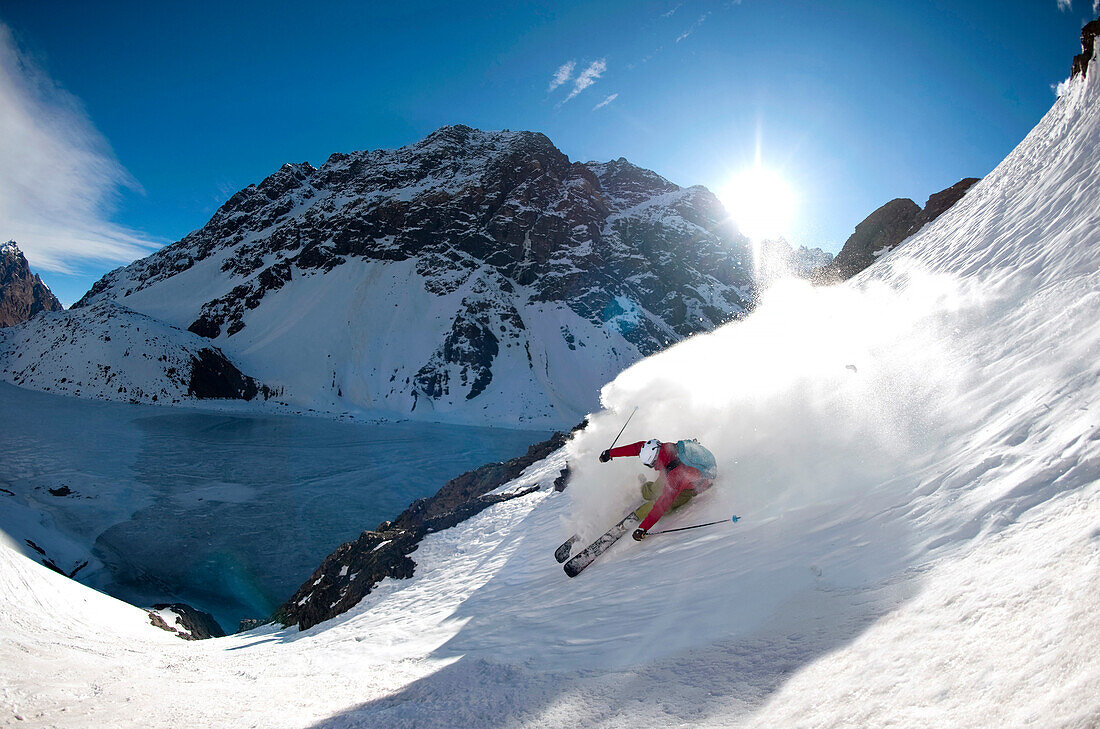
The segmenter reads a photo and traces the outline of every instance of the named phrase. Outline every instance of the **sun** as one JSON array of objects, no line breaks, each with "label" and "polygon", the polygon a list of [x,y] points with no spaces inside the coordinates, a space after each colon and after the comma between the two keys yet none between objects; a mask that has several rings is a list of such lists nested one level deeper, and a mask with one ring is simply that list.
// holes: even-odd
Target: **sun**
[{"label": "sun", "polygon": [[780,175],[757,164],[741,172],[719,191],[719,197],[742,233],[755,242],[776,238],[788,232],[794,215],[796,201],[792,189]]}]

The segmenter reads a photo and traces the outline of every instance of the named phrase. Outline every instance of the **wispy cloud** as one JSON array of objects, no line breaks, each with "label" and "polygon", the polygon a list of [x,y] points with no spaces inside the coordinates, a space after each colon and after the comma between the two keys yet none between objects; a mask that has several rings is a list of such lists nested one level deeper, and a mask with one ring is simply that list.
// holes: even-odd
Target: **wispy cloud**
[{"label": "wispy cloud", "polygon": [[1094,15],[1100,14],[1100,0],[1093,0],[1093,11]]},{"label": "wispy cloud", "polygon": [[616,99],[619,94],[618,93],[614,93],[609,95],[603,100],[593,107],[593,111],[601,108],[606,106]]},{"label": "wispy cloud", "polygon": [[564,99],[562,103],[567,102],[595,83],[602,75],[606,70],[606,59],[602,58],[593,62],[578,75],[574,81],[573,89],[568,96]]},{"label": "wispy cloud", "polygon": [[675,14],[684,4],[684,2],[679,2],[666,12],[662,13],[662,17],[668,18]]},{"label": "wispy cloud", "polygon": [[[712,13],[709,11],[700,16],[693,24],[677,37],[675,42],[678,43],[686,38],[696,31],[708,18]],[[1061,3],[1063,0],[1059,0]]]},{"label": "wispy cloud", "polygon": [[1072,0],[1057,0],[1057,6],[1060,11],[1066,12],[1072,10]]},{"label": "wispy cloud", "polygon": [[550,83],[548,91],[553,91],[557,88],[565,83],[571,78],[576,65],[575,61],[570,60],[560,66],[554,74]]},{"label": "wispy cloud", "polygon": [[116,160],[108,144],[87,117],[78,99],[56,85],[18,46],[9,27],[0,22],[0,216],[0,240],[15,239],[36,268],[63,273],[75,273],[81,262],[127,262],[146,254],[156,246],[140,233],[109,222],[109,208],[121,188],[140,189],[139,185]]}]

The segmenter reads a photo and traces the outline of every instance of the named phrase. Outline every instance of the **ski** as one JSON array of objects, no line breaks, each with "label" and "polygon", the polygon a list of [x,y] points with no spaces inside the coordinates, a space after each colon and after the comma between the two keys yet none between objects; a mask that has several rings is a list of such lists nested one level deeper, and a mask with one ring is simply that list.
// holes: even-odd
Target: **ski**
[{"label": "ski", "polygon": [[582,571],[600,555],[629,531],[640,521],[632,511],[625,517],[601,536],[594,542],[564,564],[564,570],[569,577],[574,577]]},{"label": "ski", "polygon": [[580,534],[574,534],[555,550],[555,558],[558,563],[563,563],[568,560],[571,554],[573,546],[580,538]]}]

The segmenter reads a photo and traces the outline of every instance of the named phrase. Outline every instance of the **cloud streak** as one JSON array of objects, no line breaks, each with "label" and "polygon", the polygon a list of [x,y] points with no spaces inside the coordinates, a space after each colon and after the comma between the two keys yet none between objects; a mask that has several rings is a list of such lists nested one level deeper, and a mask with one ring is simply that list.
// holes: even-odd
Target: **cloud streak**
[{"label": "cloud streak", "polygon": [[20,50],[9,27],[0,22],[0,240],[15,239],[36,268],[62,273],[76,273],[81,264],[96,262],[126,263],[158,247],[139,232],[109,222],[108,211],[120,190],[141,188],[115,158],[107,142],[90,122],[78,99],[59,87]]},{"label": "cloud streak", "polygon": [[570,60],[559,67],[553,77],[549,86],[548,91],[553,91],[560,86],[567,82],[571,77],[576,65],[575,61]]},{"label": "cloud streak", "polygon": [[661,14],[661,17],[668,18],[675,14],[684,4],[684,2],[679,2],[669,10]]},{"label": "cloud streak", "polygon": [[[688,37],[698,29],[708,18],[712,13],[709,11],[700,16],[693,24],[676,38],[675,42],[678,43]],[[1061,3],[1063,0],[1059,0]]]},{"label": "cloud streak", "polygon": [[617,93],[613,93],[608,96],[603,100],[597,104],[593,107],[593,111],[594,111],[606,106],[616,99],[619,94]]},{"label": "cloud streak", "polygon": [[568,102],[596,82],[606,70],[606,59],[602,58],[591,63],[585,70],[580,73],[574,81],[573,89],[562,103]]}]

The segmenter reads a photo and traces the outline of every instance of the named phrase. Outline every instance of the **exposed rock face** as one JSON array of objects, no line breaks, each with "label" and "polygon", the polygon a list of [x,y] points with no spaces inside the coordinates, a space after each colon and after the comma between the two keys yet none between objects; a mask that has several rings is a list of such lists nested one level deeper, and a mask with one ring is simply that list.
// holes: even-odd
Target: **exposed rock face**
[{"label": "exposed rock face", "polygon": [[192,356],[190,378],[188,385],[188,394],[197,399],[237,399],[252,400],[261,389],[255,380],[245,375],[219,351],[215,348],[205,346]]},{"label": "exposed rock face", "polygon": [[947,211],[977,182],[980,178],[965,178],[954,185],[930,196],[923,210],[908,198],[894,199],[876,210],[857,226],[833,261],[819,269],[812,277],[820,283],[833,283],[850,278],[869,266],[880,256],[893,248]]},{"label": "exposed rock face", "polygon": [[[101,279],[76,307],[110,298],[208,338],[250,370],[253,356],[269,385],[285,385],[288,399],[316,398],[310,406],[352,405],[414,414],[439,411],[476,413],[479,420],[573,422],[595,405],[597,388],[637,359],[745,313],[753,295],[746,240],[735,232],[718,200],[703,187],[682,188],[623,159],[605,163],[573,163],[541,133],[487,132],[456,126],[442,128],[418,143],[399,149],[333,155],[324,165],[288,164],[259,184],[234,194],[203,228],[161,251]],[[170,306],[160,291],[172,290]],[[561,385],[564,377],[583,381]]]},{"label": "exposed rock face", "polygon": [[847,279],[871,265],[876,259],[876,253],[884,249],[894,246],[906,237],[920,214],[921,208],[908,198],[898,198],[885,204],[873,212],[857,226],[833,261],[822,270],[842,280]]},{"label": "exposed rock face", "polygon": [[1096,40],[1100,35],[1100,17],[1085,25],[1081,33],[1081,37],[1082,53],[1074,57],[1071,72],[1071,77],[1075,77],[1079,75],[1085,77],[1089,63],[1093,58]]},{"label": "exposed rock face", "polygon": [[934,221],[961,199],[970,188],[978,182],[980,178],[965,178],[954,185],[930,196],[924,208],[917,217],[908,235],[914,234],[924,226]]},{"label": "exposed rock face", "polygon": [[226,636],[224,631],[211,614],[196,609],[182,603],[156,604],[149,613],[150,620],[152,624],[165,630],[175,633],[185,640],[198,640]]},{"label": "exposed rock face", "polygon": [[25,257],[13,240],[0,245],[0,327],[8,327],[25,321],[42,311],[57,311],[63,308],[61,304],[37,274],[33,274]]},{"label": "exposed rock face", "polygon": [[298,625],[302,631],[353,608],[385,577],[405,579],[413,576],[417,564],[409,557],[426,534],[449,528],[475,515],[491,505],[526,495],[540,488],[541,484],[511,493],[497,494],[489,493],[519,476],[524,469],[562,447],[568,437],[560,431],[547,440],[531,446],[525,455],[505,462],[488,464],[449,480],[434,497],[418,500],[391,522],[383,522],[373,531],[364,531],[356,540],[343,544],[332,553],[288,601],[277,610],[272,619],[285,625]]}]

